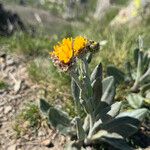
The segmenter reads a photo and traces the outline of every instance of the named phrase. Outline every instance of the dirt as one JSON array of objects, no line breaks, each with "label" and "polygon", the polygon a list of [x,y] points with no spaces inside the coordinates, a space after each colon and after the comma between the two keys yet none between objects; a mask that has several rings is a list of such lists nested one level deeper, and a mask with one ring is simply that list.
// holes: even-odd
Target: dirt
[{"label": "dirt", "polygon": [[48,124],[41,125],[39,129],[35,132],[30,134],[29,133],[19,137],[19,139],[16,135],[16,133],[13,129],[13,124],[17,115],[24,107],[26,103],[28,103],[32,102],[37,103],[39,86],[32,83],[28,76],[27,71],[27,64],[24,59],[23,57],[11,56],[7,54],[1,52],[0,57],[0,81],[3,81],[7,86],[3,89],[0,90],[0,150],[46,150],[50,149],[55,150],[59,150],[63,149],[64,143],[66,142],[66,138],[64,136],[60,135],[55,131],[49,128]]}]

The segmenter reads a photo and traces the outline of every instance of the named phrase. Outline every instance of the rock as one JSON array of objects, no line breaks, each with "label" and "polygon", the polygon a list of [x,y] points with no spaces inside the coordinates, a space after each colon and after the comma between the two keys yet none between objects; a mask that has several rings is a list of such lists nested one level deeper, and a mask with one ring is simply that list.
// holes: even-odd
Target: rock
[{"label": "rock", "polygon": [[3,107],[0,107],[0,114],[3,110]]},{"label": "rock", "polygon": [[45,146],[49,148],[54,146],[50,139],[47,139],[43,141],[42,140],[41,145]]},{"label": "rock", "polygon": [[6,61],[5,60],[3,57],[0,57],[0,64],[2,64]]},{"label": "rock", "polygon": [[18,80],[20,81],[16,81],[14,87],[14,91],[16,95],[20,90],[22,85],[22,80]]},{"label": "rock", "polygon": [[14,65],[15,63],[13,59],[8,59],[7,61],[7,65],[10,66]]},{"label": "rock", "polygon": [[7,66],[6,72],[8,73],[12,73],[16,71],[16,66],[9,66],[8,68]]},{"label": "rock", "polygon": [[0,57],[5,58],[6,58],[6,53],[2,52],[0,52]]},{"label": "rock", "polygon": [[2,121],[4,122],[8,121],[8,118],[7,118],[3,116],[2,117]]},{"label": "rock", "polygon": [[11,106],[7,106],[6,108],[5,106],[4,113],[4,114],[8,114],[12,109],[12,107]]},{"label": "rock", "polygon": [[1,64],[0,62],[0,70],[5,70],[6,66],[6,64],[4,63]]},{"label": "rock", "polygon": [[45,133],[44,132],[40,130],[38,133],[39,138],[40,137],[45,136]]},{"label": "rock", "polygon": [[7,102],[3,101],[1,103],[0,101],[0,106],[2,106]]},{"label": "rock", "polygon": [[16,144],[14,144],[10,146],[6,149],[9,150],[16,150],[17,147]]},{"label": "rock", "polygon": [[1,89],[0,92],[1,96],[5,91],[5,89]]}]

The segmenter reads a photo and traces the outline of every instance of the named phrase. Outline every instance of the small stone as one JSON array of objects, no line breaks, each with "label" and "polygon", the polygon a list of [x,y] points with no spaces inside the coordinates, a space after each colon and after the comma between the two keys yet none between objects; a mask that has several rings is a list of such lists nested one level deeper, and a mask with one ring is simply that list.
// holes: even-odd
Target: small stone
[{"label": "small stone", "polygon": [[60,142],[61,140],[60,145],[64,145],[64,144],[66,140],[67,139],[63,136],[62,135]]},{"label": "small stone", "polygon": [[26,134],[26,136],[25,134],[23,140],[22,138],[23,142],[28,141],[30,137],[28,137],[30,136]]},{"label": "small stone", "polygon": [[5,58],[6,58],[6,53],[2,52],[0,52],[0,57]]},{"label": "small stone", "polygon": [[0,92],[1,96],[5,91],[5,89],[1,89]]},{"label": "small stone", "polygon": [[39,137],[45,136],[45,133],[43,131],[39,131],[38,134]]},{"label": "small stone", "polygon": [[20,90],[22,85],[22,81],[20,79],[18,82],[17,80],[14,86],[14,91],[16,95]]},{"label": "small stone", "polygon": [[12,109],[12,107],[11,106],[7,106],[4,110],[4,114],[8,114]]},{"label": "small stone", "polygon": [[28,128],[30,126],[30,122],[29,121],[25,121],[22,126],[24,127],[22,128]]},{"label": "small stone", "polygon": [[16,144],[10,146],[6,149],[9,150],[16,150],[16,146],[17,148]]},{"label": "small stone", "polygon": [[0,101],[0,106],[2,106],[7,102],[3,101],[1,103]]},{"label": "small stone", "polygon": [[54,146],[50,139],[47,139],[43,141],[42,140],[41,145],[45,146],[49,148]]},{"label": "small stone", "polygon": [[14,65],[15,63],[13,59],[9,59],[8,61],[7,59],[7,65],[10,66]]},{"label": "small stone", "polygon": [[0,68],[1,70],[5,70],[6,66],[6,64],[2,63],[4,64],[1,64]]},{"label": "small stone", "polygon": [[4,64],[5,63],[5,59],[2,57],[0,57],[0,64]]},{"label": "small stone", "polygon": [[3,107],[0,107],[0,112],[4,111],[3,110]]}]

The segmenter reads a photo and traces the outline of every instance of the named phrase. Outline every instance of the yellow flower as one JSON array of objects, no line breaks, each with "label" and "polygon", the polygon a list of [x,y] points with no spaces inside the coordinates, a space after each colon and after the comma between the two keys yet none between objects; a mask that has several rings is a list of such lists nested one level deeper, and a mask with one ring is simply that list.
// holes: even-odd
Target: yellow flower
[{"label": "yellow flower", "polygon": [[61,43],[58,43],[55,47],[54,45],[54,50],[55,51],[51,52],[50,53],[51,56],[56,58],[61,62],[66,64],[70,62],[74,56],[77,56],[83,49],[84,47],[85,49],[87,42],[88,44],[88,40],[80,36],[77,36],[73,41],[72,38],[64,38]]},{"label": "yellow flower", "polygon": [[80,57],[82,53],[82,56],[88,52],[94,52],[99,49],[99,43],[97,43],[93,41],[88,40],[85,38],[81,36],[78,36],[73,39],[71,38],[65,38],[60,42],[56,45],[54,47],[52,52],[50,52],[50,55],[53,62],[55,66],[56,66],[62,70],[63,71],[67,71],[75,64],[76,60],[75,58],[78,57]]},{"label": "yellow flower", "polygon": [[71,60],[73,56],[72,43],[72,38],[65,38],[61,41],[63,42],[58,44],[59,45],[54,46],[54,51],[50,53],[50,55],[58,58],[59,60],[60,61],[64,63],[67,63],[71,61],[69,60]]},{"label": "yellow flower", "polygon": [[74,54],[75,56],[79,54],[83,48],[85,48],[88,42],[88,40],[81,36],[77,36],[74,40],[73,44]]}]

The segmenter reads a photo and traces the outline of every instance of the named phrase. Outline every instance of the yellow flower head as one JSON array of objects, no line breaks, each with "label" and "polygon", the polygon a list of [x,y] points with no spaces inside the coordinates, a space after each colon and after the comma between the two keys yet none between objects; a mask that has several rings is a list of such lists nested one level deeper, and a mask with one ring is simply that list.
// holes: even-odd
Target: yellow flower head
[{"label": "yellow flower head", "polygon": [[85,38],[81,36],[77,36],[77,37],[73,39],[71,38],[64,38],[61,42],[54,46],[54,48],[52,52],[50,52],[50,55],[54,63],[54,65],[58,66],[61,70],[65,71],[69,70],[67,69],[72,66],[75,61],[75,58],[79,56],[81,56],[81,52],[82,54],[92,50],[93,51],[99,48],[99,44],[93,41],[90,41]]},{"label": "yellow flower head", "polygon": [[81,36],[77,36],[74,40],[73,44],[74,54],[75,56],[79,54],[86,46],[88,42],[88,40]]},{"label": "yellow flower head", "polygon": [[82,49],[86,47],[86,45],[88,42],[88,40],[80,36],[76,37],[73,41],[72,38],[64,38],[61,43],[58,43],[58,44],[54,46],[54,51],[49,54],[52,56],[57,57],[59,61],[66,64],[70,62],[73,57],[78,55],[82,50]]},{"label": "yellow flower head", "polygon": [[58,44],[59,45],[54,46],[54,50],[51,54],[50,52],[50,55],[53,55],[59,59],[59,61],[64,62],[62,63],[67,63],[71,60],[73,56],[72,45],[72,38],[65,38],[61,41],[63,42]]}]

